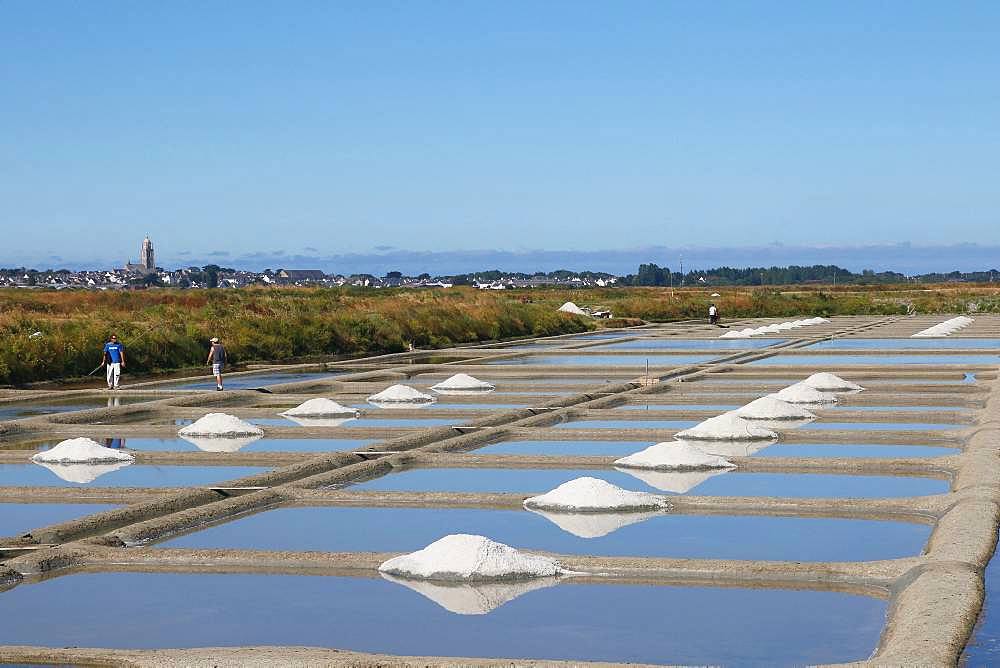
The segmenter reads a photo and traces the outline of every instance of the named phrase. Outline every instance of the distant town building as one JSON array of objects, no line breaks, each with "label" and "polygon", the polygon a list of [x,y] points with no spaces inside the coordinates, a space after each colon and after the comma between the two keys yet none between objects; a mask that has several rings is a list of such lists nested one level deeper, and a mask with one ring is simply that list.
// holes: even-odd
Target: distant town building
[{"label": "distant town building", "polygon": [[145,275],[151,274],[156,272],[156,268],[153,245],[151,241],[147,236],[143,241],[141,245],[138,264],[126,263],[124,268],[126,272]]},{"label": "distant town building", "polygon": [[324,281],[327,277],[323,271],[319,270],[308,270],[282,269],[277,272],[276,276],[284,282],[317,282]]}]

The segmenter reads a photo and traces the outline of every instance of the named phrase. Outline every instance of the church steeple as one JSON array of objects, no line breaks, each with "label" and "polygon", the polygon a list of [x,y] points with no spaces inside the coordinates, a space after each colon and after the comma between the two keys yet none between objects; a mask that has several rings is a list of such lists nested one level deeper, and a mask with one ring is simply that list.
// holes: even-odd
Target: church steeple
[{"label": "church steeple", "polygon": [[153,272],[156,268],[155,262],[153,244],[147,235],[141,244],[139,263],[149,273]]}]

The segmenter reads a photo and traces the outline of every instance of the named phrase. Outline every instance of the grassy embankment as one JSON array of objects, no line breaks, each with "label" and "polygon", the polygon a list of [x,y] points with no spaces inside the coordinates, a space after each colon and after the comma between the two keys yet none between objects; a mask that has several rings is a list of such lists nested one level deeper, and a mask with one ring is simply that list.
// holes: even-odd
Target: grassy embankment
[{"label": "grassy embankment", "polygon": [[[85,375],[100,361],[100,348],[108,333],[117,332],[128,348],[129,372],[150,372],[202,365],[210,336],[221,336],[235,361],[286,360],[316,355],[373,354],[406,350],[409,344],[424,348],[519,336],[540,336],[582,331],[593,325],[582,319],[555,312],[564,301],[612,310],[616,316],[656,321],[704,317],[708,301],[717,302],[724,318],[776,316],[968,312],[972,303],[979,312],[1000,312],[1000,291],[992,286],[963,284],[915,288],[911,286],[770,288],[619,288],[584,290],[536,290],[485,292],[464,288],[434,291],[323,289],[276,289],[109,292],[0,291],[0,385]],[[717,291],[723,296],[713,299],[709,295]]]}]

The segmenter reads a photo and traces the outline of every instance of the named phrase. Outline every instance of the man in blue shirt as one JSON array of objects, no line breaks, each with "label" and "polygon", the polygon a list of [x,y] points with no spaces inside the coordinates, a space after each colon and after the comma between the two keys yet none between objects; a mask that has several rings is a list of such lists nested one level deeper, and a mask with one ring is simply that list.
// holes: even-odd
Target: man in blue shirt
[{"label": "man in blue shirt", "polygon": [[112,334],[109,340],[105,345],[102,352],[102,366],[106,366],[107,383],[109,391],[118,389],[121,370],[126,366],[125,353],[125,348],[118,340],[116,335]]}]

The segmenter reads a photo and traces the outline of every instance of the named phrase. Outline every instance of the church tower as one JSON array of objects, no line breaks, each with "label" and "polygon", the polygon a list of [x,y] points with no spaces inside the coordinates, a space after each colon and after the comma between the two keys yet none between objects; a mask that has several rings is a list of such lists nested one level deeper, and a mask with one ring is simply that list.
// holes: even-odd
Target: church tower
[{"label": "church tower", "polygon": [[145,269],[146,273],[150,273],[154,272],[156,268],[154,256],[154,251],[152,242],[147,236],[143,241],[141,246],[140,253],[139,264]]}]

